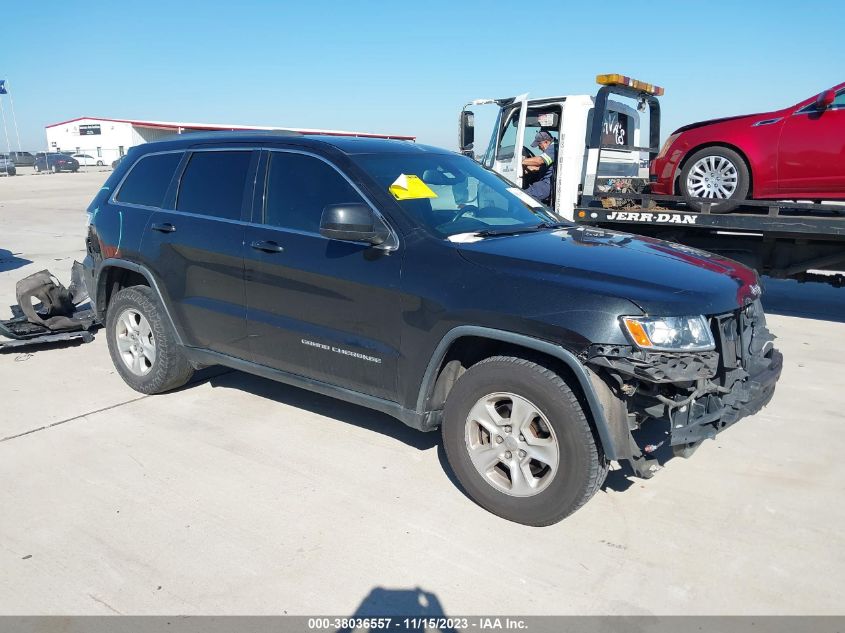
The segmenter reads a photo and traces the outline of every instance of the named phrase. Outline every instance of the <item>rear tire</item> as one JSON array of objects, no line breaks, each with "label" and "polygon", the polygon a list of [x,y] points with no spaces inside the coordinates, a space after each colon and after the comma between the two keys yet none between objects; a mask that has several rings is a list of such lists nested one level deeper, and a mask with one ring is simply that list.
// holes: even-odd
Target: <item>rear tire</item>
[{"label": "rear tire", "polygon": [[556,523],[574,512],[588,501],[602,485],[607,473],[607,462],[578,400],[564,380],[557,374],[539,364],[515,357],[498,356],[489,358],[469,368],[459,379],[449,394],[445,405],[442,435],[447,458],[457,478],[470,497],[483,508],[508,520],[532,526],[544,526]]},{"label": "rear tire", "polygon": [[54,164],[52,167],[52,172],[56,174],[60,173],[60,167],[59,169],[58,165]]},{"label": "rear tire", "polygon": [[701,149],[687,159],[681,172],[679,185],[681,193],[686,199],[688,206],[697,211],[701,212],[707,202],[693,199],[702,197],[713,200],[710,209],[710,213],[727,213],[735,209],[746,200],[750,186],[750,177],[748,168],[744,160],[737,152],[722,146],[714,146]]},{"label": "rear tire", "polygon": [[96,165],[101,167],[105,165],[104,164],[103,161],[99,160],[98,160],[96,164]]},{"label": "rear tire", "polygon": [[190,379],[194,371],[188,361],[183,349],[179,345],[154,292],[148,286],[133,286],[119,290],[109,303],[106,320],[106,332],[109,351],[114,365],[120,375],[131,388],[145,394],[162,393],[182,386]]}]

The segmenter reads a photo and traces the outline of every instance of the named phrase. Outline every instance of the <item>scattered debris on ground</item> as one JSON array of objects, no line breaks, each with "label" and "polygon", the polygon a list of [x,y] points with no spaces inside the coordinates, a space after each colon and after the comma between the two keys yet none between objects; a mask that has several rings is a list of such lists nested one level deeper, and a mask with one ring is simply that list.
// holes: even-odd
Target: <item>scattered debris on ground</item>
[{"label": "scattered debris on ground", "polygon": [[23,347],[72,341],[90,342],[94,339],[92,331],[97,324],[95,314],[89,300],[88,292],[82,277],[82,265],[75,261],[72,268],[70,288],[65,287],[46,269],[23,278],[16,285],[16,305],[11,306],[12,318],[0,322],[0,338],[0,351]]}]

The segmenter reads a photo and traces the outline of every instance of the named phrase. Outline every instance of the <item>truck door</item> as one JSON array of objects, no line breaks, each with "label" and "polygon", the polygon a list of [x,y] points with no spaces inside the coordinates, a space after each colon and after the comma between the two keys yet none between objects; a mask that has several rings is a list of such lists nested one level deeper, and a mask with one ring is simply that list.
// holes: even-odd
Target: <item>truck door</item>
[{"label": "truck door", "polygon": [[522,188],[522,164],[527,108],[527,93],[514,98],[511,103],[503,106],[498,128],[495,132],[496,136],[492,165],[487,165],[495,171],[516,185]]}]

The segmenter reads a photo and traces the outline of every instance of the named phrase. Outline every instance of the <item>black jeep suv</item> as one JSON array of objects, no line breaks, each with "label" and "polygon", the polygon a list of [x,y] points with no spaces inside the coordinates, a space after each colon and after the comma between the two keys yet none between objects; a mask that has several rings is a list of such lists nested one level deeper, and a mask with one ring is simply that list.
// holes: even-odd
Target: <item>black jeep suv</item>
[{"label": "black jeep suv", "polygon": [[656,240],[574,226],[467,157],[404,141],[252,132],[187,135],[133,148],[89,206],[87,281],[116,368],[129,385],[142,393],[158,393],[184,385],[196,368],[219,363],[383,411],[424,432],[441,428],[446,454],[462,486],[482,507],[514,521],[534,525],[554,524],[584,504],[602,485],[610,460],[628,461],[637,475],[649,477],[657,463],[630,433],[649,420],[671,424],[667,442],[685,456],[702,441],[769,402],[783,362],[765,325],[756,274],[731,260]]}]

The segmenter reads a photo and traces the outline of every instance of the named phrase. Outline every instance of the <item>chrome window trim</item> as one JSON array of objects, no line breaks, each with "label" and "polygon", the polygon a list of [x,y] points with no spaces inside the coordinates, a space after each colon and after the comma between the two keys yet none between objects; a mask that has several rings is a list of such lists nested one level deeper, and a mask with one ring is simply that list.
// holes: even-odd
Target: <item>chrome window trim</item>
[{"label": "chrome window trim", "polygon": [[[353,181],[338,167],[328,159],[312,152],[296,149],[266,147],[262,148],[269,153],[280,153],[299,154],[315,158],[325,163],[337,172],[354,190],[384,224],[390,233],[390,239],[381,244],[372,246],[378,249],[390,252],[397,250],[400,245],[400,240],[397,232],[373,203]],[[289,231],[298,234],[318,237],[325,240],[331,240],[318,232],[314,232],[267,224],[263,222],[252,222],[253,225],[279,230]],[[264,220],[264,212],[266,207],[267,185],[269,177],[271,160],[268,160],[265,172],[265,179],[261,196],[261,219]]]},{"label": "chrome window trim", "polygon": [[184,149],[178,149],[174,150],[168,150],[146,153],[136,160],[134,162],[123,176],[109,198],[107,203],[148,210],[157,210],[164,208],[160,207],[127,202],[123,202],[117,199],[124,183],[128,177],[140,162],[148,157],[152,156],[175,153],[179,153],[183,154],[188,150]]},{"label": "chrome window trim", "polygon": [[223,217],[192,212],[158,207],[152,207],[153,210],[176,215],[194,218],[213,220],[216,220],[232,224],[242,225],[246,225],[251,223],[238,219],[225,218]]},{"label": "chrome window trim", "polygon": [[[811,104],[800,110],[793,113],[793,116],[807,114],[819,113],[819,110],[815,109],[815,104]],[[832,106],[825,109],[824,112],[830,111],[834,111],[845,110],[845,105],[840,106]]]}]

